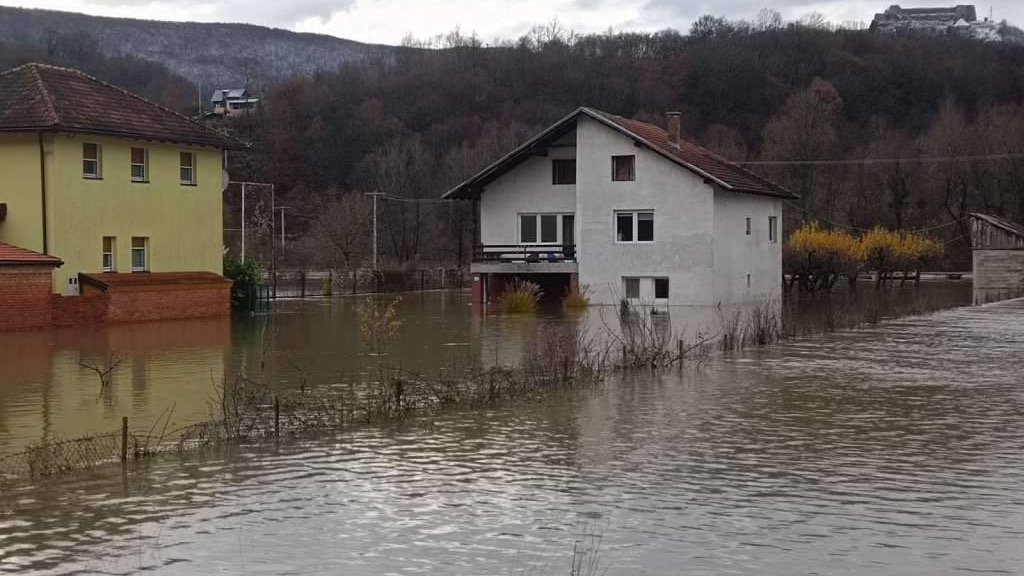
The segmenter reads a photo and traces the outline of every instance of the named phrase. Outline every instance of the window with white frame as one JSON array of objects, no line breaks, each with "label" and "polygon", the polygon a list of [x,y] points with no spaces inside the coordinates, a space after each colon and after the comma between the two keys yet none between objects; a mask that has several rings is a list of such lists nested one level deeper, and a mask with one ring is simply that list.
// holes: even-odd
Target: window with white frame
[{"label": "window with white frame", "polygon": [[661,301],[669,299],[669,278],[654,278],[653,282],[654,284],[654,297],[656,301]]},{"label": "window with white frame", "polygon": [[191,152],[186,152],[182,151],[180,154],[180,181],[182,185],[196,185],[195,154]]},{"label": "window with white frame", "polygon": [[82,143],[82,155],[83,177],[88,178],[97,179],[101,177],[101,149],[99,144],[95,143]]},{"label": "window with white frame", "polygon": [[148,270],[148,238],[142,237],[132,237],[131,252],[131,268],[132,272],[143,272]]},{"label": "window with white frame", "polygon": [[619,243],[641,243],[654,241],[654,211],[621,211],[615,213],[615,241]]},{"label": "window with white frame", "polygon": [[627,277],[623,279],[624,296],[628,300],[640,300],[640,278],[635,278]]},{"label": "window with white frame", "polygon": [[139,147],[132,147],[130,150],[130,168],[131,180],[134,182],[146,182],[148,179],[148,149]]},{"label": "window with white frame", "polygon": [[777,220],[777,216],[768,216],[768,238],[770,243],[777,243],[778,239]]},{"label": "window with white frame", "polygon": [[103,272],[113,272],[116,270],[115,259],[115,237],[103,237],[102,242],[102,259],[101,263]]},{"label": "window with white frame", "polygon": [[574,220],[574,215],[558,213],[531,213],[526,214],[519,214],[519,244],[572,244]]}]

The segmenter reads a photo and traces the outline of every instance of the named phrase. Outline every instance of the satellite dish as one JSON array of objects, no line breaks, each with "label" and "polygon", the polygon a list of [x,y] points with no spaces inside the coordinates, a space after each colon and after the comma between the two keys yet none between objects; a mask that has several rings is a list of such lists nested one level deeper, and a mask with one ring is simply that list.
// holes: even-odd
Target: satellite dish
[{"label": "satellite dish", "polygon": [[230,181],[229,175],[227,170],[222,170],[222,192],[226,191],[229,185]]}]

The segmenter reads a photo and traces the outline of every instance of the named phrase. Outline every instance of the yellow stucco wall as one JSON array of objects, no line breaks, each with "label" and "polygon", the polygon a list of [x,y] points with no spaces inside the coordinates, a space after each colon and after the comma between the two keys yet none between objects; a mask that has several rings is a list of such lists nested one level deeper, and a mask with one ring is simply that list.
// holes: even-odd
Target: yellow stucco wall
[{"label": "yellow stucco wall", "polygon": [[[62,259],[65,264],[54,272],[54,292],[67,293],[68,278],[76,278],[79,272],[100,272],[102,268],[102,240],[106,235],[116,238],[115,269],[119,272],[131,272],[131,237],[148,237],[147,266],[151,272],[202,271],[222,272],[222,151],[213,148],[77,134],[53,134],[44,136],[46,172],[48,252]],[[37,136],[31,135],[22,145],[3,148],[0,156],[5,182],[9,168],[17,173],[13,180],[29,182],[34,174],[34,200],[39,205],[39,153]],[[0,229],[0,240],[41,251],[41,225],[19,223],[10,235]],[[82,172],[82,143],[98,143],[101,148],[101,179],[84,178]],[[130,147],[148,148],[148,182],[131,181]],[[196,186],[181,185],[179,178],[179,154],[182,150],[196,153]],[[20,214],[9,208],[8,222],[24,218],[40,222],[39,212]],[[35,160],[31,163],[22,148],[31,148]],[[33,233],[40,239],[34,243],[28,241]],[[24,165],[12,158],[25,156]]]},{"label": "yellow stucco wall", "polygon": [[7,217],[0,225],[0,241],[40,252],[43,250],[42,225],[41,174],[39,164],[39,138],[35,133],[16,134],[0,134],[0,203],[7,203]]}]

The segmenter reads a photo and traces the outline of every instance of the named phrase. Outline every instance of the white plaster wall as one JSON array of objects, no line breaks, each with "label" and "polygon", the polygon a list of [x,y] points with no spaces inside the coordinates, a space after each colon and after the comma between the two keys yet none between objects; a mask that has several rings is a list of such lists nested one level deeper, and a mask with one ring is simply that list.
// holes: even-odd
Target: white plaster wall
[{"label": "white plaster wall", "polygon": [[[669,277],[669,305],[709,305],[717,302],[713,290],[713,261],[714,195],[712,189],[700,178],[649,150],[635,146],[631,139],[588,118],[581,118],[577,131],[577,187],[576,202],[577,250],[580,283],[589,286],[592,302],[596,304],[616,304],[623,295],[622,276]],[[620,244],[614,241],[614,213],[618,210],[654,210],[654,243]],[[616,182],[611,180],[611,159],[612,155],[636,155],[635,182]]]},{"label": "white plaster wall", "polygon": [[[503,175],[486,187],[480,199],[480,224],[481,241],[484,245],[493,244],[518,244],[518,213],[550,212],[571,213],[575,211],[577,185],[552,185],[551,159],[576,157],[576,148],[571,146],[549,147],[547,157],[538,156],[532,157]],[[577,165],[577,177],[579,177],[579,165]]]},{"label": "white plaster wall", "polygon": [[[724,304],[756,302],[781,295],[782,219],[782,200],[775,198],[717,190],[714,194],[714,263],[715,267],[714,296],[715,300]],[[777,237],[775,243],[769,242],[769,215],[777,218]],[[751,217],[751,235],[746,235],[746,217]],[[747,274],[750,274],[750,287],[747,286]]]}]

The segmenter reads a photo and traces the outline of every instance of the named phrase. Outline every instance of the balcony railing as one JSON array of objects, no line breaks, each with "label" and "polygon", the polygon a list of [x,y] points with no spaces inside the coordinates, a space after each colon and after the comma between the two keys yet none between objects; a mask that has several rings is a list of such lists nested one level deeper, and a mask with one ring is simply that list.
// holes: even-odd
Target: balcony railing
[{"label": "balcony railing", "polygon": [[542,263],[575,262],[576,257],[575,250],[575,244],[548,244],[544,245],[477,245],[474,250],[474,262],[485,263]]}]

